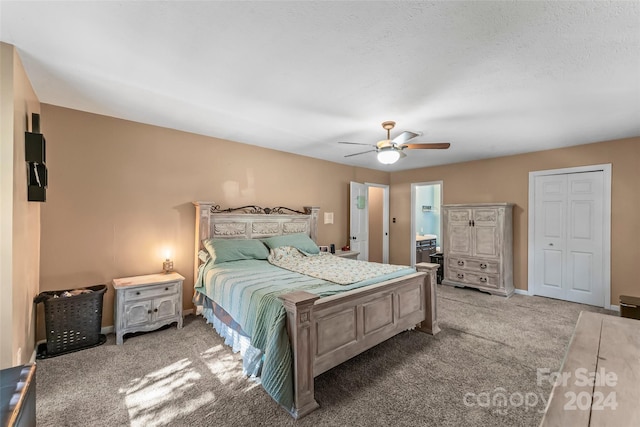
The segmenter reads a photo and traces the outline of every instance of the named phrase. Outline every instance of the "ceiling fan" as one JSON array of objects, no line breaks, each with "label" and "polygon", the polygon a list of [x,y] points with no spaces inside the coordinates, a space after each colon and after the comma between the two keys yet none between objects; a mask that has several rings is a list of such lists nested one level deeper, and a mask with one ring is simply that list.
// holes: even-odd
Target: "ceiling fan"
[{"label": "ceiling fan", "polygon": [[346,155],[343,157],[349,157],[363,154],[371,152],[377,152],[378,161],[384,164],[393,164],[402,157],[407,156],[402,150],[409,149],[448,149],[451,143],[416,143],[408,144],[407,142],[421,135],[418,133],[407,131],[401,133],[392,140],[390,138],[390,131],[394,128],[396,123],[393,121],[384,121],[381,126],[387,131],[387,139],[379,141],[375,145],[371,144],[367,144],[341,141],[340,144],[361,145],[374,147],[374,149],[362,152]]}]

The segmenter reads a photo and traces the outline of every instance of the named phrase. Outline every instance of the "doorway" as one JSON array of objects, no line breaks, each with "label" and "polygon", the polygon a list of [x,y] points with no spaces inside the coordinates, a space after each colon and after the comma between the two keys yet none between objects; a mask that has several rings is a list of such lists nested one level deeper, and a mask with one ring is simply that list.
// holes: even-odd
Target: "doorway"
[{"label": "doorway", "polygon": [[529,173],[529,281],[531,294],[602,307],[610,309],[610,218],[611,164],[533,172]]},{"label": "doorway", "polygon": [[389,254],[389,186],[381,184],[350,182],[350,246],[351,250],[359,252],[357,259],[388,264]]},{"label": "doorway", "polygon": [[440,252],[442,240],[442,223],[441,208],[443,201],[443,181],[435,181],[433,182],[411,183],[411,265],[421,262],[430,262],[429,258],[433,253]]}]

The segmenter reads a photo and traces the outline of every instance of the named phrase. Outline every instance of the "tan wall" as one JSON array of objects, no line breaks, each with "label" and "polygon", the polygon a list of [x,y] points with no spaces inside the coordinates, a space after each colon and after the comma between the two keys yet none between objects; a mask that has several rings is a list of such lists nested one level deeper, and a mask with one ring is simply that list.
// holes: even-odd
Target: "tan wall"
[{"label": "tan wall", "polygon": [[369,237],[368,235],[369,244],[368,251],[369,255],[368,260],[374,262],[382,262],[383,256],[383,203],[384,189],[379,187],[368,187],[368,207]]},{"label": "tan wall", "polygon": [[[43,130],[47,137],[49,178],[48,199],[42,208],[41,290],[63,289],[110,282],[113,278],[153,273],[161,271],[163,250],[166,246],[173,251],[176,270],[186,277],[184,293],[185,308],[190,308],[193,289],[194,208],[191,202],[197,200],[215,201],[222,207],[235,207],[251,204],[297,208],[309,205],[321,206],[320,219],[324,212],[333,212],[335,224],[327,226],[320,220],[318,244],[327,245],[334,242],[339,249],[348,241],[349,181],[389,184],[389,173],[352,167],[258,147],[42,104]],[[103,325],[113,325],[113,289],[109,285],[103,312]]]},{"label": "tan wall", "polygon": [[1,197],[0,202],[1,241],[0,306],[2,325],[0,360],[0,369],[28,362],[34,352],[35,334],[35,317],[33,299],[39,292],[40,230],[40,204],[27,202],[27,166],[25,160],[24,131],[30,130],[30,121],[31,113],[39,113],[40,105],[15,48],[10,45],[2,43],[1,48],[2,122],[0,166],[2,179]]},{"label": "tan wall", "polygon": [[533,171],[612,163],[612,168],[611,293],[611,303],[617,306],[619,295],[626,294],[640,296],[640,284],[634,266],[640,258],[640,222],[638,218],[640,207],[640,137],[505,157],[392,173],[391,178],[391,217],[397,217],[397,223],[391,224],[390,245],[391,263],[409,263],[410,215],[410,183],[443,180],[443,203],[514,202],[514,281],[517,289],[527,290],[528,224],[528,173]]},{"label": "tan wall", "polygon": [[[335,225],[319,225],[319,245],[335,243],[338,248],[348,241],[348,181],[391,183],[391,214],[398,222],[390,224],[390,262],[400,264],[409,263],[410,213],[410,183],[443,180],[444,203],[514,201],[514,264],[516,288],[527,289],[527,211],[529,171],[605,163],[613,163],[612,220],[612,304],[622,293],[639,294],[638,284],[631,272],[631,267],[640,254],[633,232],[639,234],[635,216],[640,203],[636,187],[640,179],[640,139],[636,138],[522,155],[392,173],[357,168],[237,143],[42,104],[43,129],[47,137],[50,180],[47,203],[42,206],[41,290],[61,289],[109,282],[114,278],[160,271],[164,247],[174,252],[175,268],[187,278],[184,294],[185,308],[191,307],[193,252],[194,200],[212,200],[225,207],[255,204],[266,206],[282,205],[297,208],[307,205],[319,205],[322,212],[335,212]],[[103,325],[112,325],[113,291],[111,287],[105,297]]]}]

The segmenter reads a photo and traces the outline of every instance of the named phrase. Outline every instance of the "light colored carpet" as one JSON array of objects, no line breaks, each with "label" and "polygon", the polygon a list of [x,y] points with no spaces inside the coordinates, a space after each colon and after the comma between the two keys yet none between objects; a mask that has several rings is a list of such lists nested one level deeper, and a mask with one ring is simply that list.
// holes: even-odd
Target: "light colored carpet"
[{"label": "light colored carpet", "polygon": [[[551,387],[547,380],[538,385],[537,368],[558,370],[581,310],[606,312],[598,308],[538,297],[515,295],[508,299],[467,289],[438,286],[438,312],[442,332],[435,337],[413,331],[405,332],[316,378],[316,399],[322,407],[301,420],[295,421],[266,394],[263,389],[241,375],[241,361],[202,318],[188,315],[183,329],[170,328],[126,338],[123,346],[116,346],[112,334],[103,346],[39,361],[37,373],[37,416],[38,426],[280,426],[535,426],[539,424]],[[500,396],[506,397],[507,405],[500,405]]]}]

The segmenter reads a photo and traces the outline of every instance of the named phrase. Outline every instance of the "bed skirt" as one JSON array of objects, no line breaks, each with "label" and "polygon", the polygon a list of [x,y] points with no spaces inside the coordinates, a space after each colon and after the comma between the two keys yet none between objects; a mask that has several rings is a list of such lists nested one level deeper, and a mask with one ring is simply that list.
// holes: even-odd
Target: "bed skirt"
[{"label": "bed skirt", "polygon": [[205,318],[208,324],[211,324],[218,334],[223,338],[226,345],[230,346],[234,353],[240,353],[243,363],[243,374],[259,382],[263,364],[263,352],[250,344],[251,338],[245,333],[237,322],[221,307],[204,295],[197,292],[194,296],[194,303],[198,306],[202,307],[201,315]]}]

